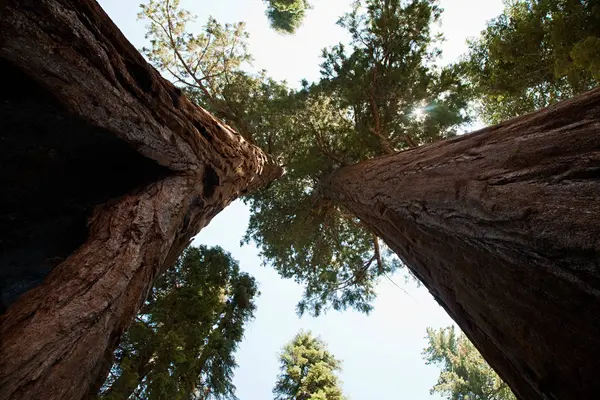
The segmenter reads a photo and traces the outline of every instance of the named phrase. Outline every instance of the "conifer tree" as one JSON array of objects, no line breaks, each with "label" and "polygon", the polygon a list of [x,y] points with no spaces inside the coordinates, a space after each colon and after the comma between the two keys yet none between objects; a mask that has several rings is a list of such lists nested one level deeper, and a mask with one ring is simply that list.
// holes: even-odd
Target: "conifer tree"
[{"label": "conifer tree", "polygon": [[284,348],[279,357],[281,372],[277,379],[273,392],[276,400],[344,400],[339,379],[335,374],[341,370],[341,362],[334,357],[327,349],[326,344],[320,339],[313,336],[311,332],[299,332]]},{"label": "conifer tree", "polygon": [[517,400],[509,388],[487,363],[474,346],[461,331],[457,336],[454,325],[436,330],[427,328],[428,347],[422,352],[427,364],[440,365],[441,371],[437,384],[431,390],[431,394],[438,393],[449,400]]},{"label": "conifer tree", "polygon": [[600,80],[600,4],[595,1],[549,0],[518,0],[506,2],[505,12],[491,21],[479,37],[470,41],[470,50],[464,66],[481,102],[479,113],[486,122],[494,123],[541,109],[560,100],[567,99],[596,86]]},{"label": "conifer tree", "polygon": [[302,23],[305,17],[306,12],[310,7],[308,0],[264,0],[267,4],[267,9],[266,14],[270,22],[272,28],[279,32],[287,34],[294,33]]},{"label": "conifer tree", "polygon": [[234,353],[243,337],[244,326],[253,316],[255,308],[254,299],[257,294],[256,284],[253,278],[239,271],[238,263],[219,247],[212,247],[188,247],[173,267],[158,279],[148,299],[132,324],[122,337],[110,375],[101,392],[100,398],[110,400],[135,398],[152,400],[205,399],[235,398],[232,377],[235,366]]}]

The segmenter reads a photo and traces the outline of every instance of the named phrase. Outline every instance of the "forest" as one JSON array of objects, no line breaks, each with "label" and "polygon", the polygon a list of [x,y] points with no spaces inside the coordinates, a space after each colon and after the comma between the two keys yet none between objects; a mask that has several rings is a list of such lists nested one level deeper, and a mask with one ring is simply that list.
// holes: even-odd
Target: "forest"
[{"label": "forest", "polygon": [[[193,240],[215,217],[239,204],[250,216],[240,246],[255,246],[263,267],[303,290],[293,311],[301,324],[335,314],[352,314],[370,324],[383,283],[408,298],[405,288],[426,292],[454,322],[422,330],[421,362],[437,377],[420,398],[459,400],[560,400],[595,397],[600,385],[600,149],[600,0],[504,0],[501,13],[486,21],[479,35],[467,38],[464,54],[449,63],[445,61],[444,13],[456,3],[433,0],[357,0],[343,8],[331,0],[256,0],[264,25],[284,41],[312,28],[310,16],[331,7],[347,40],[322,48],[318,78],[290,84],[252,66],[250,23],[221,21],[207,14],[195,15],[184,0],[144,0],[137,10],[137,24],[146,45],[136,49],[102,8],[110,0],[7,0],[0,13],[0,65],[3,84],[0,131],[1,149],[0,250],[0,399],[235,399],[239,352],[260,312],[261,282],[222,245],[228,238],[214,237],[209,245]],[[316,328],[302,329],[291,334],[275,353],[255,353],[279,366],[270,383],[273,400],[360,400],[345,387],[344,369],[354,352],[336,355],[337,343],[325,341]],[[406,362],[381,357],[382,369]],[[385,318],[401,320],[405,310],[399,308]],[[255,370],[268,361],[256,359]]]}]

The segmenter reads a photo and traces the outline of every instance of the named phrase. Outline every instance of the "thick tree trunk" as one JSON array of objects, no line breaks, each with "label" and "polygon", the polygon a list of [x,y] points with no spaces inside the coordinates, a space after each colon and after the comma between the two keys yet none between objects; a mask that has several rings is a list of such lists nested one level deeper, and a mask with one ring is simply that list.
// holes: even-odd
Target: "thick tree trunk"
[{"label": "thick tree trunk", "polygon": [[[93,0],[4,0],[0,5],[0,139],[1,183],[0,212],[0,259],[3,302],[9,307],[0,320],[0,399],[79,399],[95,392],[109,369],[115,345],[146,296],[155,276],[174,261],[189,240],[232,200],[275,179],[282,171],[261,151],[188,100],[149,66]],[[30,283],[24,271],[40,280],[51,269],[42,284],[28,291],[13,303]]]},{"label": "thick tree trunk", "polygon": [[600,362],[600,90],[595,90],[550,108],[468,135],[346,167],[333,174],[322,186],[322,195],[348,208],[382,238],[423,282],[437,300],[455,320],[520,399],[589,399],[598,397]]}]

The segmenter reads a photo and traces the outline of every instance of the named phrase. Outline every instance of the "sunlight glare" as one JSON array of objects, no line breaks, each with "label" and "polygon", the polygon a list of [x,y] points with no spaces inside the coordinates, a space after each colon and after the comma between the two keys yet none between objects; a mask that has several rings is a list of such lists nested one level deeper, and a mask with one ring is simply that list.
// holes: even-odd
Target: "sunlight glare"
[{"label": "sunlight glare", "polygon": [[411,114],[417,121],[422,121],[425,119],[426,115],[426,111],[425,107],[420,107],[415,109],[414,109]]}]

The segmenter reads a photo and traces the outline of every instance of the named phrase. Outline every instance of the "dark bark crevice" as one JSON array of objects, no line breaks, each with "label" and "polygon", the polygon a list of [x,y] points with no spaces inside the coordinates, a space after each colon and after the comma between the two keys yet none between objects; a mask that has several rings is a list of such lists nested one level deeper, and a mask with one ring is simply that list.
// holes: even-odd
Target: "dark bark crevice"
[{"label": "dark bark crevice", "polygon": [[138,153],[129,145],[103,129],[92,126],[64,110],[43,87],[7,61],[0,59],[0,166],[0,185],[3,189],[0,194],[0,287],[1,298],[0,314],[22,294],[41,283],[46,275],[87,239],[87,223],[95,206],[128,193],[132,193],[150,183],[163,179],[171,171]]}]

